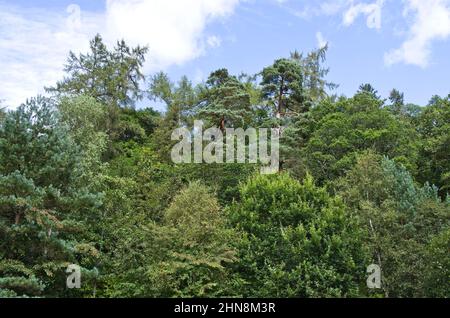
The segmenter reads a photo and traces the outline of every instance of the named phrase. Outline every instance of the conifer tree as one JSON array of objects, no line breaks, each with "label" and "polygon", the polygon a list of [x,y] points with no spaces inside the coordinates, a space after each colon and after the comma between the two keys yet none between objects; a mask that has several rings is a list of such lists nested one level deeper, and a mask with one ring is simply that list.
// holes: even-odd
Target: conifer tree
[{"label": "conifer tree", "polygon": [[204,118],[212,125],[219,128],[224,132],[226,127],[243,127],[248,120],[251,113],[250,96],[245,86],[236,77],[229,74],[227,69],[220,69],[211,73],[205,85],[200,92],[199,103],[197,107],[199,118]]},{"label": "conifer tree", "polygon": [[91,260],[97,256],[97,249],[87,238],[83,224],[95,219],[95,212],[101,201],[101,196],[91,192],[78,182],[84,171],[80,164],[82,153],[79,147],[69,135],[67,126],[60,124],[53,100],[41,97],[30,100],[15,111],[9,112],[0,128],[0,281],[0,293],[12,296],[57,296],[68,295],[65,284],[65,270],[68,264],[72,263],[89,268]]}]

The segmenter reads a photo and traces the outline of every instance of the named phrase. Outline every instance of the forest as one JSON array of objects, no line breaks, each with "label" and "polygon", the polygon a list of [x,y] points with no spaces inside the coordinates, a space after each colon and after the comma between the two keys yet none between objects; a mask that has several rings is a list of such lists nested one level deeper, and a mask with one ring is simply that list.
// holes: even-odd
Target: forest
[{"label": "forest", "polygon": [[[450,96],[431,96],[428,105],[406,104],[403,92],[393,89],[389,96],[382,97],[371,84],[362,84],[352,97],[334,94],[339,84],[327,82],[326,47],[305,54],[294,50],[289,56],[279,58],[256,74],[232,74],[225,68],[212,71],[206,81],[194,85],[190,78],[171,79],[166,73],[144,74],[144,62],[151,52],[145,47],[131,47],[122,40],[110,48],[98,34],[90,43],[90,50],[83,54],[70,53],[64,68],[65,76],[41,96],[31,97],[16,109],[0,110],[0,298],[172,298],[176,297],[369,298],[450,297]],[[192,129],[195,120],[202,120],[206,127],[229,128],[277,128],[281,130],[279,173],[260,174],[260,163],[174,164],[170,152],[177,141],[171,138],[173,130],[181,127]],[[82,274],[80,288],[67,288],[67,267],[72,264],[79,266]],[[369,289],[367,267],[372,264],[379,265],[382,285]],[[156,111],[154,105],[164,105],[164,111]]]}]

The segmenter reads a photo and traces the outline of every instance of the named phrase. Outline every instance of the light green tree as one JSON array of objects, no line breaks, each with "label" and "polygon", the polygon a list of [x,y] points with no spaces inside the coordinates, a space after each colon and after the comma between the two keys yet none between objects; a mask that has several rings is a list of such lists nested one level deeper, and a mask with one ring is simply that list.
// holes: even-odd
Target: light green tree
[{"label": "light green tree", "polygon": [[65,67],[66,77],[61,81],[57,83],[55,87],[47,88],[48,91],[59,96],[68,96],[70,97],[82,95],[92,97],[98,102],[106,106],[108,111],[108,133],[114,140],[117,136],[117,127],[119,124],[119,119],[120,107],[130,107],[134,105],[135,101],[142,98],[142,92],[140,88],[141,81],[145,79],[142,72],[142,68],[148,48],[142,47],[131,48],[123,41],[119,41],[113,49],[109,50],[104,43],[101,35],[96,35],[94,39],[90,42],[90,52],[77,56],[75,53],[71,52]]},{"label": "light green tree", "polygon": [[[425,288],[426,281],[423,277],[428,277],[428,261],[427,256],[432,238],[447,230],[449,225],[449,205],[438,198],[437,188],[426,185],[419,187],[405,168],[391,160],[371,152],[367,152],[358,157],[357,164],[347,175],[336,183],[339,194],[358,218],[362,227],[366,232],[366,241],[371,251],[372,261],[380,266],[382,271],[382,291],[385,297],[422,297],[435,293],[429,286]],[[437,283],[436,288],[442,288]]]}]

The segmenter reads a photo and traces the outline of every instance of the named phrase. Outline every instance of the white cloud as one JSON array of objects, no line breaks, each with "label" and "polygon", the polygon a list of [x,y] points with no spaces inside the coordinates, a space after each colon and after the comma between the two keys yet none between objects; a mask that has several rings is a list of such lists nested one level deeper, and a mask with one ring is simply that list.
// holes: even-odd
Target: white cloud
[{"label": "white cloud", "polygon": [[[240,0],[126,0],[107,0],[107,10],[106,14],[107,28],[107,38],[123,37],[131,44],[149,45],[150,49],[151,66],[163,67],[174,64],[180,64],[200,56],[204,53],[207,42],[204,32],[206,25],[212,20],[230,15]],[[212,44],[219,45],[217,37]]]},{"label": "white cloud", "polygon": [[89,38],[88,34],[92,32],[93,22],[98,18],[93,15],[86,15],[81,23],[79,7],[75,6],[68,7],[69,17],[33,9],[25,13],[16,8],[0,6],[0,99],[4,99],[7,106],[16,106],[21,103],[27,98],[33,96],[42,91],[44,86],[53,85],[55,81],[61,77],[61,72],[69,50],[87,50]]},{"label": "white cloud", "polygon": [[313,5],[308,3],[300,10],[288,9],[293,14],[304,19],[308,19],[319,16],[331,16],[339,14],[342,14],[343,25],[348,26],[352,25],[359,16],[362,15],[366,16],[366,23],[369,28],[373,28],[380,29],[382,16],[381,14],[385,1],[386,0],[375,0],[374,2],[370,3],[352,0],[329,0],[325,1],[311,1],[315,3]]},{"label": "white cloud", "polygon": [[430,59],[432,42],[436,40],[443,40],[450,36],[450,0],[408,0],[404,14],[406,18],[413,13],[413,18],[408,37],[400,48],[392,50],[385,54],[385,64],[390,65],[402,62],[406,64],[416,65],[425,68],[429,63]]},{"label": "white cloud", "polygon": [[[390,65],[398,63],[404,63],[419,66],[424,68],[429,65],[432,51],[432,45],[434,41],[448,39],[450,36],[450,0],[401,0],[404,7],[404,19],[409,25],[409,29],[406,33],[407,37],[400,47],[387,52],[384,56],[385,65]],[[394,1],[378,0],[333,0],[321,1],[319,4],[312,0],[306,2],[302,10],[298,11],[290,10],[293,14],[299,17],[307,19],[317,16],[329,16],[342,14],[342,22],[344,26],[352,26],[360,16],[366,17],[366,24],[368,28],[377,29],[381,29],[382,25],[382,12],[386,3]],[[397,32],[393,30],[394,35]]]},{"label": "white cloud", "polygon": [[216,48],[220,46],[222,42],[222,41],[218,36],[212,35],[214,36],[209,36],[207,39],[207,43],[209,47],[214,48]]},{"label": "white cloud", "polygon": [[349,9],[346,10],[343,16],[343,23],[345,26],[349,26],[353,24],[356,19],[361,15],[365,15],[367,18],[366,23],[368,28],[372,28],[379,29],[381,28],[381,13],[385,0],[377,0],[376,2],[368,4],[364,3],[352,4]]},{"label": "white cloud", "polygon": [[106,0],[104,13],[94,13],[83,11],[76,5],[70,5],[65,13],[0,4],[0,99],[5,100],[6,105],[15,107],[27,98],[43,92],[43,87],[52,85],[63,76],[62,70],[69,51],[84,52],[88,49],[89,40],[97,33],[101,33],[109,45],[122,38],[132,45],[148,45],[150,50],[146,66],[147,70],[167,67],[174,64],[181,64],[205,54],[206,49],[220,46],[221,42],[219,37],[206,34],[205,29],[210,22],[231,15],[240,0]]},{"label": "white cloud", "polygon": [[317,42],[318,48],[324,48],[328,43],[328,41],[326,40],[321,32],[317,32],[316,35]]}]

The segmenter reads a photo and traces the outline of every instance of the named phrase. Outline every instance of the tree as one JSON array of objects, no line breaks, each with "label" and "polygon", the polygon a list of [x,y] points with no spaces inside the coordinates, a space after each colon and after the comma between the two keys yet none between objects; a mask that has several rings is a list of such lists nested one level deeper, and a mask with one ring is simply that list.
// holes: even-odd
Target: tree
[{"label": "tree", "polygon": [[5,108],[1,107],[1,102],[2,102],[0,99],[0,122],[3,120],[6,115],[6,113]]},{"label": "tree", "polygon": [[[280,171],[284,168],[284,163],[290,159],[295,152],[296,148],[295,144],[299,141],[297,136],[302,136],[294,122],[300,122],[304,118],[304,114],[309,110],[310,103],[305,98],[303,86],[304,78],[302,66],[297,60],[291,59],[279,59],[274,62],[274,64],[264,69],[261,74],[262,78],[261,84],[262,96],[263,101],[269,105],[271,109],[268,120],[262,125],[266,126],[269,125],[278,129],[278,133],[280,137]],[[290,127],[286,136],[285,130]]]},{"label": "tree", "polygon": [[128,237],[120,237],[119,245],[115,251],[116,256],[126,253],[121,257],[116,257],[113,261],[118,274],[111,289],[115,296],[154,297],[218,297],[232,294],[233,279],[228,264],[236,262],[236,253],[234,245],[238,237],[234,231],[226,228],[225,217],[217,201],[207,188],[198,183],[192,183],[175,197],[164,215],[163,223],[159,225],[151,222],[145,223],[127,233]]},{"label": "tree", "polygon": [[82,183],[92,182],[94,174],[98,174],[101,169],[103,164],[101,160],[102,156],[107,149],[107,136],[106,132],[107,128],[107,111],[105,106],[99,103],[92,97],[80,95],[76,97],[63,97],[58,104],[57,107],[59,114],[59,120],[68,127],[69,133],[76,144],[80,146],[83,155],[80,160],[85,172],[91,174],[84,177]]},{"label": "tree", "polygon": [[315,108],[312,112],[315,127],[308,142],[302,152],[307,161],[307,166],[319,182],[329,181],[341,176],[355,164],[356,155],[368,149],[372,149],[397,161],[403,163],[410,171],[415,171],[417,156],[417,138],[412,138],[417,134],[409,121],[396,118],[389,110],[383,108],[383,102],[375,98],[370,94],[356,94],[352,99],[342,98],[336,103],[325,100]]},{"label": "tree", "polygon": [[397,114],[400,113],[401,108],[405,105],[404,102],[404,93],[402,93],[395,89],[393,89],[390,93],[389,100],[391,101],[393,109]]},{"label": "tree", "polygon": [[177,84],[172,83],[167,74],[161,72],[151,77],[150,82],[149,97],[154,100],[160,100],[164,102],[166,106],[166,116],[174,118],[179,126],[191,124],[189,119],[192,115],[193,109],[198,101],[197,93],[192,84],[186,76],[183,76]]},{"label": "tree", "polygon": [[81,163],[82,152],[70,136],[67,127],[59,122],[53,100],[39,97],[30,100],[16,110],[8,113],[3,124],[0,128],[0,271],[0,293],[12,296],[58,296],[69,295],[64,286],[65,269],[68,264],[75,263],[86,269],[91,267],[97,255],[95,244],[88,240],[89,235],[84,231],[84,224],[95,221],[96,209],[101,203],[101,196],[93,192],[78,182],[85,172]]},{"label": "tree", "polygon": [[145,55],[149,49],[140,47],[131,48],[123,41],[119,41],[112,51],[108,50],[100,35],[96,35],[94,39],[90,42],[90,52],[86,54],[81,54],[78,56],[71,51],[65,69],[67,76],[65,79],[57,83],[56,87],[48,88],[48,91],[64,96],[72,96],[83,95],[93,97],[99,102],[107,106],[109,118],[109,134],[114,136],[118,120],[119,107],[128,107],[133,106],[135,101],[143,97],[140,88],[140,82],[145,78],[141,70],[145,59]]},{"label": "tree", "polygon": [[367,84],[361,84],[359,88],[358,93],[364,94],[368,94],[374,98],[375,99],[380,99],[380,95],[379,97],[378,92],[371,84],[365,83]]},{"label": "tree", "polygon": [[448,246],[450,246],[450,229],[448,228],[432,238],[427,248],[425,256],[427,261],[426,264],[425,276],[423,288],[426,297],[441,298],[448,298],[450,291],[448,283],[448,278],[450,275],[450,259],[448,251]]},{"label": "tree", "polygon": [[183,127],[193,127],[193,119],[194,109],[198,101],[198,93],[186,76],[183,76],[179,82],[175,84],[170,80],[167,74],[160,72],[150,78],[150,87],[148,93],[150,99],[162,101],[166,107],[166,112],[160,119],[151,140],[155,145],[156,152],[164,162],[171,162],[170,154],[172,148],[176,143],[176,141],[172,141],[171,137],[174,130]]},{"label": "tree", "polygon": [[213,189],[217,194],[217,198],[221,206],[226,206],[239,199],[240,195],[239,188],[241,183],[244,182],[258,170],[258,166],[253,164],[246,164],[233,163],[229,164],[210,164],[206,165],[192,164],[185,164],[178,166],[176,173],[180,178],[192,182],[199,182]]},{"label": "tree", "polygon": [[174,85],[167,74],[163,72],[159,72],[150,78],[149,97],[151,99],[157,99],[161,100],[166,104],[169,109],[173,101],[174,89]]},{"label": "tree", "polygon": [[423,297],[434,291],[424,287],[428,273],[427,255],[432,238],[448,228],[450,220],[448,214],[448,204],[440,201],[437,195],[437,189],[426,184],[422,188],[416,185],[412,177],[405,168],[391,160],[370,151],[358,157],[357,165],[335,184],[339,194],[347,205],[354,211],[359,220],[361,227],[365,229],[365,239],[372,254],[372,263],[378,264],[382,271],[382,289],[386,297]]},{"label": "tree", "polygon": [[450,142],[450,97],[442,98],[436,96],[419,116],[417,121],[418,123],[418,130],[421,137],[421,141],[419,155],[419,164],[418,179],[421,183],[428,181],[436,185],[440,188],[440,193],[443,199],[449,193],[450,185],[450,153],[448,150]]},{"label": "tree", "polygon": [[246,88],[235,76],[231,76],[226,69],[219,69],[211,73],[204,87],[201,88],[197,110],[198,116],[207,120],[209,124],[219,128],[224,132],[226,127],[243,127],[248,120],[251,113],[250,96]]},{"label": "tree", "polygon": [[365,267],[364,250],[359,239],[359,232],[353,219],[339,199],[332,197],[322,188],[316,187],[310,175],[301,183],[284,174],[268,176],[256,176],[241,187],[241,200],[232,206],[229,213],[231,222],[236,228],[243,232],[246,239],[241,245],[239,266],[235,269],[245,281],[241,291],[245,297],[338,297],[355,296],[359,294],[358,286],[363,278]]},{"label": "tree", "polygon": [[291,52],[291,59],[298,62],[301,65],[304,81],[303,85],[306,96],[315,103],[328,96],[326,90],[327,89],[331,90],[336,89],[338,85],[328,81],[324,78],[329,74],[329,68],[322,67],[322,65],[326,60],[326,54],[328,50],[328,44],[317,50],[311,52],[305,57],[297,51]]},{"label": "tree", "polygon": [[308,107],[305,101],[303,89],[303,78],[301,65],[292,59],[279,59],[274,62],[274,64],[264,69],[261,74],[262,78],[262,82],[261,82],[263,98],[267,103],[273,107],[273,114],[277,119],[298,114],[307,111]]}]

